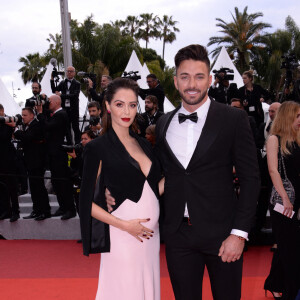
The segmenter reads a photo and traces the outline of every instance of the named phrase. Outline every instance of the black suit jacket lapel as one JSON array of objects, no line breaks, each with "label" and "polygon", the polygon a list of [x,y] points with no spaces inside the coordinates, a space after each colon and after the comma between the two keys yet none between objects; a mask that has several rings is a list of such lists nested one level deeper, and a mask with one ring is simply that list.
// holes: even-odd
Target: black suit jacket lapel
[{"label": "black suit jacket lapel", "polygon": [[[188,168],[193,165],[193,163],[199,160],[209,149],[217,137],[223,125],[223,117],[222,110],[219,109],[219,105],[213,100],[211,100],[210,108],[209,109],[206,120],[201,135],[199,139],[192,157],[188,166]],[[220,104],[223,105],[225,104]]]}]

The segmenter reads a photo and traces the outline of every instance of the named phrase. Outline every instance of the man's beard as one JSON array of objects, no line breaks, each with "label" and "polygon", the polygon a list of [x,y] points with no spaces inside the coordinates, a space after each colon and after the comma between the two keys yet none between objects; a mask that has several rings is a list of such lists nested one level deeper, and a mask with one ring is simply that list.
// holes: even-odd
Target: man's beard
[{"label": "man's beard", "polygon": [[191,100],[186,98],[183,93],[182,93],[178,90],[181,97],[184,102],[189,105],[196,105],[200,103],[206,98],[207,94],[207,90],[206,90],[203,92],[200,91],[202,90],[192,89],[188,89],[184,90],[184,93],[188,91],[193,91],[200,92],[200,94],[198,98]]},{"label": "man's beard", "polygon": [[33,92],[34,97],[35,96],[39,95],[39,92],[35,91],[36,92]]}]

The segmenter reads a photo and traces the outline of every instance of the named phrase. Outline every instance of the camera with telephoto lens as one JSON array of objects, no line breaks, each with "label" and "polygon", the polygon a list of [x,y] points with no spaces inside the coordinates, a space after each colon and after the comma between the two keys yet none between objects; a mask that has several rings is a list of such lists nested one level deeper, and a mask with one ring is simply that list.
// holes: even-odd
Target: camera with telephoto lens
[{"label": "camera with telephoto lens", "polygon": [[142,76],[138,75],[139,71],[131,71],[129,72],[124,72],[122,76],[122,78],[126,78],[136,81],[142,78],[140,77]]},{"label": "camera with telephoto lens", "polygon": [[37,95],[37,99],[32,99],[28,100],[28,103],[30,107],[32,107],[40,105],[44,105],[49,103],[48,97],[46,95],[42,96],[43,95]]},{"label": "camera with telephoto lens", "polygon": [[15,115],[17,116],[0,116],[0,124],[10,123],[15,122],[17,126],[22,124],[22,116],[19,114]]},{"label": "camera with telephoto lens", "polygon": [[97,75],[93,73],[83,72],[84,71],[79,71],[77,74],[78,76],[83,77],[80,81],[82,82],[80,83],[84,83],[88,85],[89,84],[88,79],[89,78],[93,83],[93,89],[97,88],[96,87],[96,81]]},{"label": "camera with telephoto lens", "polygon": [[89,123],[89,125],[93,126],[97,126],[100,122],[100,117],[92,116],[90,116]]},{"label": "camera with telephoto lens", "polygon": [[73,150],[74,150],[77,156],[81,154],[83,151],[83,147],[81,143],[74,145],[62,145],[62,149],[66,151],[67,152],[73,152]]},{"label": "camera with telephoto lens", "polygon": [[[215,73],[215,79],[218,78],[220,82],[225,81],[230,81],[234,80],[234,71],[232,69],[226,68],[222,68],[218,70],[213,70],[213,73]],[[223,77],[220,73],[223,73],[224,75]]]}]

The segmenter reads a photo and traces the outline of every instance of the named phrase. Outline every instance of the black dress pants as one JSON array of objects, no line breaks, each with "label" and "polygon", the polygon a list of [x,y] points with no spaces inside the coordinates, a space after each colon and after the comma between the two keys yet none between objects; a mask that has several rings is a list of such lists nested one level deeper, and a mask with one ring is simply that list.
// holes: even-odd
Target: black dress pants
[{"label": "black dress pants", "polygon": [[180,229],[175,233],[166,237],[166,255],[168,268],[173,289],[176,300],[202,300],[202,285],[205,266],[207,267],[210,279],[212,292],[214,300],[239,300],[241,296],[242,266],[243,263],[242,258],[238,261],[230,263],[224,263],[219,256],[210,250],[209,242],[201,241],[193,231],[193,226],[183,222]]},{"label": "black dress pants", "polygon": [[[282,296],[281,300],[295,300],[295,299],[300,288],[300,230],[296,215],[291,219],[271,209],[271,213],[272,229],[274,234],[278,245],[277,252],[278,250],[278,258],[275,257],[278,261],[274,267],[271,275],[276,278],[281,277],[283,283]],[[277,291],[277,288],[273,285],[274,291]]]},{"label": "black dress pants", "polygon": [[48,195],[44,182],[44,169],[42,168],[36,168],[34,169],[28,170],[29,179],[29,183],[32,201],[33,203],[33,211],[37,213],[38,214],[47,214],[51,212],[51,208],[50,208]]},{"label": "black dress pants", "polygon": [[[4,189],[3,195],[3,199],[1,196],[0,198],[2,203],[1,204],[1,210],[6,213],[11,214],[19,214],[18,190],[17,178],[14,174],[15,171],[3,170],[1,170],[0,173],[4,174],[0,176],[0,181],[2,184],[2,189]],[[3,175],[6,174],[8,175]]]},{"label": "black dress pants", "polygon": [[75,207],[73,197],[73,187],[72,182],[70,178],[70,171],[68,166],[67,155],[66,153],[60,153],[54,156],[50,155],[49,158],[49,165],[51,173],[51,180],[53,187],[54,191],[55,191],[60,208],[64,213],[68,211],[75,212]]}]

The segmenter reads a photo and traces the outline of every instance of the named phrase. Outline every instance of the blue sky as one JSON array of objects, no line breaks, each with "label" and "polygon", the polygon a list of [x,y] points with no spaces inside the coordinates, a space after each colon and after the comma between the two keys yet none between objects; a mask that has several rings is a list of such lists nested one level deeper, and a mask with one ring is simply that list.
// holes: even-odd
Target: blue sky
[{"label": "blue sky", "polygon": [[[166,44],[165,57],[168,65],[173,66],[173,57],[179,49],[191,43],[207,44],[210,36],[218,35],[215,18],[221,18],[226,21],[231,21],[231,13],[236,6],[241,10],[248,5],[248,13],[261,12],[265,15],[257,20],[272,24],[271,33],[277,29],[284,29],[285,19],[289,14],[299,25],[300,5],[299,0],[280,1],[262,0],[242,1],[228,0],[224,1],[218,0],[156,0],[146,1],[128,0],[124,1],[116,0],[103,1],[97,0],[69,0],[69,8],[72,18],[81,22],[92,13],[95,21],[101,24],[119,19],[124,19],[129,15],[138,15],[142,13],[154,13],[161,17],[165,15],[172,15],[174,20],[179,22],[177,26],[181,31],[177,34],[177,39],[172,45]],[[13,81],[15,88],[22,88],[16,92],[18,101],[22,101],[31,96],[30,84],[24,87],[18,69],[23,65],[18,62],[19,57],[35,52],[43,53],[48,47],[47,38],[50,32],[54,34],[60,32],[61,26],[59,0],[31,0],[30,2],[18,0],[1,2],[0,22],[1,26],[0,35],[0,76],[11,94]],[[151,41],[148,46],[155,49],[160,55],[162,52],[162,41]],[[140,46],[145,46],[142,41]]]}]

